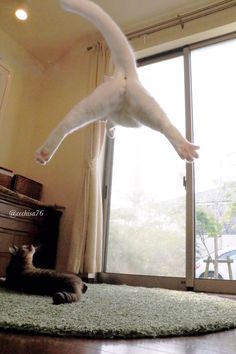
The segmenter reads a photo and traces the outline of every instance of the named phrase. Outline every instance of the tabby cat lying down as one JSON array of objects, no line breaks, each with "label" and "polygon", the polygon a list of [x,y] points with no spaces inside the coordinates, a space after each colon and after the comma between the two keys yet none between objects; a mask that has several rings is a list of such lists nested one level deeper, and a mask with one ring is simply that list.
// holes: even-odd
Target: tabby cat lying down
[{"label": "tabby cat lying down", "polygon": [[60,273],[53,270],[36,268],[33,265],[33,257],[37,248],[32,245],[25,245],[20,247],[14,246],[9,248],[11,255],[11,259],[6,271],[6,286],[11,289],[33,294],[48,295],[52,295],[54,304],[58,304],[75,302],[81,300],[82,294],[86,292],[87,288],[86,284],[76,275],[72,273]]}]

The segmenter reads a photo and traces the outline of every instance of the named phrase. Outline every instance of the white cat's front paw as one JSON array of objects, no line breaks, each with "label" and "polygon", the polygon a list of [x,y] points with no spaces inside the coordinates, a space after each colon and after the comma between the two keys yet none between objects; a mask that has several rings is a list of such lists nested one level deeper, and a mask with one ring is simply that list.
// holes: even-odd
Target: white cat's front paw
[{"label": "white cat's front paw", "polygon": [[194,160],[195,159],[199,157],[199,155],[197,151],[200,147],[191,143],[187,141],[179,145],[176,149],[178,153],[181,158],[182,159],[184,159],[188,162],[193,162]]},{"label": "white cat's front paw", "polygon": [[40,148],[36,151],[35,156],[37,162],[43,165],[44,165],[49,161],[50,157],[50,153],[48,149],[44,147]]}]

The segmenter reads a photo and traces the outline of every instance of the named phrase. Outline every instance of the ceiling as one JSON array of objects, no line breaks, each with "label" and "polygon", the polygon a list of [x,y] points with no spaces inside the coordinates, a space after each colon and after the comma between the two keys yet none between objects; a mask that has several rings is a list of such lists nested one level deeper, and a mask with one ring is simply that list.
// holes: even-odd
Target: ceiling
[{"label": "ceiling", "polygon": [[[57,60],[63,55],[76,43],[82,40],[83,37],[92,35],[96,33],[96,29],[85,20],[78,15],[66,12],[60,7],[58,0],[25,0],[28,6],[30,15],[28,21],[20,21],[15,18],[14,13],[18,0],[0,0],[0,27],[17,42],[23,46],[36,59],[45,66]],[[151,23],[189,11],[217,2],[214,0],[93,0],[107,11],[125,32],[140,28],[146,24]]]}]

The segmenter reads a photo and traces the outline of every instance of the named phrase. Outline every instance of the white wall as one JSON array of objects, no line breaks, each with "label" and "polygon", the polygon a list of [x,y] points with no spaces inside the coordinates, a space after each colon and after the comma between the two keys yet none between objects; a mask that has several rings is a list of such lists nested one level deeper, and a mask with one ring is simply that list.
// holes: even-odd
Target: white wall
[{"label": "white wall", "polygon": [[0,49],[1,65],[6,65],[11,72],[10,86],[8,92],[6,104],[0,118],[0,140],[1,144],[0,153],[0,166],[7,167],[20,174],[26,174],[28,163],[31,157],[32,133],[34,129],[34,124],[37,117],[37,111],[36,107],[38,102],[37,99],[40,86],[40,81],[43,67],[36,61],[19,45],[10,37],[6,33],[0,29]]}]

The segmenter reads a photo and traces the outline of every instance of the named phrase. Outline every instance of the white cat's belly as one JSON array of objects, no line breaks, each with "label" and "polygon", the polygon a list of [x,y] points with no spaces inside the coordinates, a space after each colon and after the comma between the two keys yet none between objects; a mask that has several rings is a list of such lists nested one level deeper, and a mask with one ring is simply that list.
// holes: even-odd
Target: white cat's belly
[{"label": "white cat's belly", "polygon": [[119,112],[115,115],[112,115],[110,120],[113,126],[117,126],[118,125],[129,128],[137,128],[143,126],[138,121],[129,115],[128,115],[124,112]]},{"label": "white cat's belly", "polygon": [[114,100],[115,101],[111,100],[111,113],[108,119],[112,124],[113,126],[118,125],[135,128],[142,126],[142,125],[136,118],[135,112],[134,109],[130,103],[128,92],[129,84],[129,79],[128,81],[125,77],[121,77],[117,78],[116,76],[116,84],[117,82],[119,88],[117,89],[118,94],[114,95]]}]

